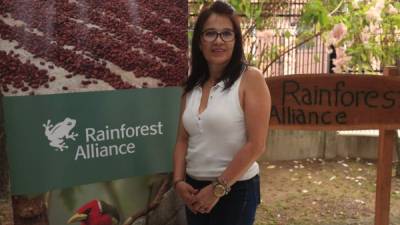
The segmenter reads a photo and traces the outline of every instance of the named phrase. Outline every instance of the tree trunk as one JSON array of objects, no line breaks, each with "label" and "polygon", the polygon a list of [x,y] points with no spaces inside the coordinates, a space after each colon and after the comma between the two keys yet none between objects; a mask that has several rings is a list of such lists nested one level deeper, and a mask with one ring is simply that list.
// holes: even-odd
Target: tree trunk
[{"label": "tree trunk", "polygon": [[29,198],[24,196],[13,196],[12,198],[14,214],[14,225],[49,225],[47,210],[45,199],[45,194],[33,198]]}]

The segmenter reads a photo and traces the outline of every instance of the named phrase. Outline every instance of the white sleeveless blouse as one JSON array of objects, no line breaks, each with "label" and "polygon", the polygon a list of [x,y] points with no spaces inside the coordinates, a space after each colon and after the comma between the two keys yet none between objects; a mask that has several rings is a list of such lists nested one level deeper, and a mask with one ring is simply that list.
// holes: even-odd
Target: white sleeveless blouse
[{"label": "white sleeveless blouse", "polygon": [[[198,112],[202,94],[202,89],[199,85],[186,95],[186,106],[182,118],[183,125],[189,135],[187,155],[186,156],[186,173],[193,178],[200,180],[212,180],[221,175],[236,154],[245,144],[247,140],[245,124],[243,111],[240,105],[239,94],[239,88],[243,73],[228,90],[223,91],[224,85],[223,80],[211,88],[206,109],[200,115]],[[245,174],[238,180],[247,180],[259,173],[259,166],[255,161]]]}]

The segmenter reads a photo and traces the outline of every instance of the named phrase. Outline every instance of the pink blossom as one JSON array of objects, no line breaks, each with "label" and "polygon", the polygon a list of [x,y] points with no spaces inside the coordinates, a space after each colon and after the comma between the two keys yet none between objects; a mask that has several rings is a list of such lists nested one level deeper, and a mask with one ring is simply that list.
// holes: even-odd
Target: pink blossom
[{"label": "pink blossom", "polygon": [[386,0],[378,0],[376,3],[375,7],[378,11],[382,11],[384,7],[385,1]]},{"label": "pink blossom", "polygon": [[391,15],[396,14],[398,13],[398,10],[391,4],[389,4],[388,6],[387,13],[389,14],[393,14]]},{"label": "pink blossom", "polygon": [[335,39],[330,35],[329,35],[326,40],[326,44],[327,46],[336,45],[337,43],[336,39]]},{"label": "pink blossom", "polygon": [[341,47],[335,49],[336,51],[336,59],[333,60],[334,67],[333,70],[336,73],[340,73],[347,70],[348,68],[348,64],[351,60],[351,56],[347,56],[345,52],[345,49]]},{"label": "pink blossom", "polygon": [[371,66],[373,70],[379,70],[380,68],[380,60],[375,57],[371,56],[370,55],[371,61],[370,59],[371,63]]},{"label": "pink blossom", "polygon": [[369,30],[371,34],[372,33],[376,35],[381,34],[383,31],[381,27],[379,25],[371,23],[369,26]]},{"label": "pink blossom", "polygon": [[355,9],[359,9],[360,8],[359,5],[359,1],[361,0],[353,0],[352,3],[352,7]]},{"label": "pink blossom", "polygon": [[363,43],[367,43],[369,41],[370,35],[369,33],[360,33],[360,38]]},{"label": "pink blossom", "polygon": [[337,24],[333,27],[332,34],[331,34],[333,38],[338,39],[336,40],[341,40],[347,33],[347,28],[345,24],[341,23],[340,23],[338,24]]},{"label": "pink blossom", "polygon": [[345,57],[346,56],[345,49],[342,47],[337,47],[339,48],[335,48],[336,56],[337,60],[339,58]]},{"label": "pink blossom", "polygon": [[365,14],[366,19],[370,22],[378,22],[382,21],[381,12],[382,11],[378,9],[380,8],[374,7],[370,7],[372,8],[369,8],[367,12]]},{"label": "pink blossom", "polygon": [[347,33],[347,27],[342,23],[338,23],[340,24],[336,24],[330,32],[328,37],[327,40],[328,45],[337,45],[338,42],[342,40]]}]

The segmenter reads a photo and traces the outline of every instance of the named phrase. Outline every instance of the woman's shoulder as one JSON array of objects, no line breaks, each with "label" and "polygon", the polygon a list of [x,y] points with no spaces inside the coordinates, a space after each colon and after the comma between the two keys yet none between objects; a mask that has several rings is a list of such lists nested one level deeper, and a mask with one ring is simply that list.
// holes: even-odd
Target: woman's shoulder
[{"label": "woman's shoulder", "polygon": [[242,79],[243,79],[245,86],[250,86],[250,87],[261,83],[265,83],[265,79],[261,71],[257,68],[252,66],[248,66],[244,72],[243,75]]}]

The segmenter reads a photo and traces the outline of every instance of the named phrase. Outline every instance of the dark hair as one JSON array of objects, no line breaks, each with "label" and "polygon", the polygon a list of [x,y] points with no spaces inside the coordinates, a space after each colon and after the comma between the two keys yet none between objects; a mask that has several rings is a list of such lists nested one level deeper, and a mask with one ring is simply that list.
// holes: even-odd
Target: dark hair
[{"label": "dark hair", "polygon": [[235,35],[235,42],[233,52],[230,61],[224,69],[222,74],[218,81],[218,82],[223,80],[225,85],[224,90],[229,89],[239,77],[243,69],[247,67],[245,60],[243,48],[242,37],[240,26],[239,17],[232,6],[227,3],[219,1],[216,1],[208,7],[202,10],[195,24],[191,48],[191,69],[190,74],[184,85],[184,93],[190,92],[195,86],[200,85],[202,86],[209,78],[209,73],[208,64],[200,49],[200,43],[202,31],[205,23],[210,16],[214,13],[220,15],[227,16],[233,24],[233,28]]}]

